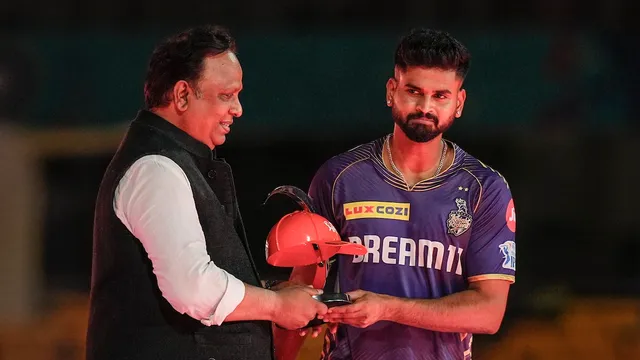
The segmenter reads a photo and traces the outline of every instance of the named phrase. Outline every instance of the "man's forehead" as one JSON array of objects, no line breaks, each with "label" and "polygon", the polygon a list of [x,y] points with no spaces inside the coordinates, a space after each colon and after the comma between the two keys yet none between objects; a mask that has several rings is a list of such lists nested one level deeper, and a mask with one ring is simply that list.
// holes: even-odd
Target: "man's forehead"
[{"label": "man's forehead", "polygon": [[419,87],[438,88],[457,88],[462,80],[457,75],[455,70],[446,70],[437,68],[417,67],[408,67],[405,71],[398,68],[395,69],[395,77],[401,86],[404,86],[408,84]]},{"label": "man's forehead", "polygon": [[209,56],[205,58],[203,66],[203,71],[201,80],[210,81],[217,83],[242,82],[242,69],[236,56],[231,52],[226,52],[221,54],[213,56]]}]

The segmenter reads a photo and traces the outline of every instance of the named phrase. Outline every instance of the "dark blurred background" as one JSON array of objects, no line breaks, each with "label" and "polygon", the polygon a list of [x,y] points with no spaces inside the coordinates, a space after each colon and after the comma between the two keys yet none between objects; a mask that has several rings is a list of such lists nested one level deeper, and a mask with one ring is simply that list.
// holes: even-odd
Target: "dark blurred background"
[{"label": "dark blurred background", "polygon": [[[393,69],[393,55],[398,39],[414,25],[448,30],[471,50],[472,62],[466,85],[468,96],[463,117],[457,121],[446,137],[500,172],[508,179],[518,212],[518,271],[502,330],[494,336],[481,336],[474,342],[476,359],[640,359],[640,237],[638,229],[639,138],[638,111],[640,48],[637,22],[640,4],[629,0],[612,0],[587,3],[567,0],[539,1],[460,0],[455,2],[400,0],[379,3],[364,1],[168,1],[118,0],[90,1],[0,1],[0,286],[4,290],[0,302],[0,359],[82,359],[87,294],[90,282],[93,208],[99,181],[127,125],[142,104],[142,84],[148,57],[157,41],[194,24],[216,23],[228,26],[238,39],[239,57],[244,69],[243,114],[218,154],[232,164],[242,213],[255,257],[264,278],[282,277],[288,270],[269,267],[264,260],[264,239],[277,218],[296,207],[285,199],[262,205],[269,190],[286,183],[306,189],[316,169],[329,157],[390,132],[393,124],[384,96],[384,86]],[[44,339],[33,342],[36,332]]]}]

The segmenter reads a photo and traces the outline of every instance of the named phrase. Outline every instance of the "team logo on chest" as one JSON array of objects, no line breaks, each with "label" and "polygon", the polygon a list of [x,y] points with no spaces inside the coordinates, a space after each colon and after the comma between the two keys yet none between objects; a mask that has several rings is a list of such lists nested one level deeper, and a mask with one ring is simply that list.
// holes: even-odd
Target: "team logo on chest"
[{"label": "team logo on chest", "polygon": [[469,228],[471,226],[472,218],[471,214],[469,214],[466,201],[460,198],[456,198],[455,201],[458,210],[452,210],[449,214],[447,221],[447,225],[448,233],[455,236],[459,236],[466,232]]}]

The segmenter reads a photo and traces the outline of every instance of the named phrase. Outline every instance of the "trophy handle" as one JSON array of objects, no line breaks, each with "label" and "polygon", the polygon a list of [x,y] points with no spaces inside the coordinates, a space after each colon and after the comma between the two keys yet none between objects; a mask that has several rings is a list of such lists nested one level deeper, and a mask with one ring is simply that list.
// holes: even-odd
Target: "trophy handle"
[{"label": "trophy handle", "polygon": [[297,187],[290,185],[284,185],[276,188],[269,193],[263,204],[264,206],[273,195],[282,194],[286,195],[294,200],[300,206],[306,211],[314,213],[317,213],[311,199],[306,192]]}]

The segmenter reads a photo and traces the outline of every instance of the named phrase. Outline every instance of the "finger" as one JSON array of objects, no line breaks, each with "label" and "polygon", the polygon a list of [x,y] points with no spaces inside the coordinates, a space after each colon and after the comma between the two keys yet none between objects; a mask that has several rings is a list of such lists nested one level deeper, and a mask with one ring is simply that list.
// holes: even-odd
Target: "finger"
[{"label": "finger", "polygon": [[326,316],[323,320],[325,323],[338,322],[342,322],[345,320],[350,320],[355,319],[366,318],[366,315],[365,315],[361,313],[357,313],[355,314],[344,314],[330,315]]},{"label": "finger", "polygon": [[332,323],[334,322],[330,323],[329,322],[328,326],[330,333],[335,334],[337,333],[338,325],[338,323]]},{"label": "finger", "polygon": [[302,287],[301,289],[311,295],[318,295],[323,293],[323,290],[321,289],[315,289],[310,285],[306,287]]},{"label": "finger", "polygon": [[337,321],[336,322],[357,327],[363,327],[363,323],[364,325],[366,321],[366,318],[360,317],[358,318],[342,318]]},{"label": "finger", "polygon": [[363,314],[341,314],[337,316],[326,316],[323,320],[323,321],[328,322],[342,322],[343,320],[358,319],[366,318],[367,316]]},{"label": "finger", "polygon": [[319,335],[320,331],[320,330],[316,328],[317,329],[314,329],[312,333],[312,337],[315,338]]},{"label": "finger", "polygon": [[329,309],[325,304],[321,303],[319,303],[319,304],[316,308],[316,312],[318,317],[321,319],[322,317],[323,316],[327,314]]},{"label": "finger", "polygon": [[347,294],[352,300],[356,300],[364,296],[367,292],[362,290],[353,290],[355,291],[347,292]]},{"label": "finger", "polygon": [[300,330],[299,333],[300,336],[303,337],[307,335],[307,330]]},{"label": "finger", "polygon": [[322,320],[326,323],[342,323],[344,318],[341,316],[333,316],[331,317],[324,317],[326,318]]},{"label": "finger", "polygon": [[327,310],[328,315],[329,314],[338,314],[355,313],[361,311],[363,307],[361,304],[351,304],[353,305],[349,305],[339,306],[333,307]]}]

